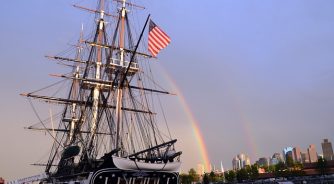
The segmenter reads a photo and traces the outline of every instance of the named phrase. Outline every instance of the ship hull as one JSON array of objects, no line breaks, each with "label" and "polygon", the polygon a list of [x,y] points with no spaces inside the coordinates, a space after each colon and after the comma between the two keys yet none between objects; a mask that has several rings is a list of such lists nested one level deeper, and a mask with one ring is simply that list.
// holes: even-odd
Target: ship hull
[{"label": "ship hull", "polygon": [[67,175],[64,173],[54,175],[50,177],[46,183],[53,183],[76,184],[179,184],[179,171],[181,162],[154,163],[150,163],[135,161],[129,159],[117,157],[112,156],[111,158],[105,160],[100,166],[100,167],[93,172],[83,172],[75,174]]},{"label": "ship hull", "polygon": [[97,171],[93,174],[89,180],[88,184],[177,184],[179,179],[178,174],[177,172],[170,172],[156,171],[134,170],[122,170],[115,168],[105,168],[107,169],[102,169]]},{"label": "ship hull", "polygon": [[117,168],[104,168],[106,169],[101,169],[94,172],[83,174],[75,175],[64,177],[52,177],[45,181],[40,183],[50,184],[52,183],[63,184],[179,184],[179,172],[150,171],[144,170],[121,170]]}]

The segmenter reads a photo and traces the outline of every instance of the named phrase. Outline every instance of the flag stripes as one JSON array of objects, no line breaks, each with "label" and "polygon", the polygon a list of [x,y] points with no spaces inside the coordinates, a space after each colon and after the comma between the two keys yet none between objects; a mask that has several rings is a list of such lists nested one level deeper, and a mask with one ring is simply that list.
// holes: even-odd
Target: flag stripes
[{"label": "flag stripes", "polygon": [[148,49],[152,56],[156,57],[160,50],[164,48],[169,44],[171,40],[169,36],[165,33],[151,20],[150,21],[149,31],[148,40]]}]

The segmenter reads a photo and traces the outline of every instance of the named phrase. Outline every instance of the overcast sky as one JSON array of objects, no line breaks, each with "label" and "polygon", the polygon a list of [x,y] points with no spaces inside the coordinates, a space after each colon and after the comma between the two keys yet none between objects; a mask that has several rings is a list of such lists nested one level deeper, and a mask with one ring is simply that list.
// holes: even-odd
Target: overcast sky
[{"label": "overcast sky", "polygon": [[[269,157],[275,152],[281,152],[285,146],[300,146],[304,152],[310,143],[316,145],[318,153],[322,153],[321,142],[324,137],[334,142],[334,0],[214,0],[210,1],[188,0],[171,0],[167,1],[149,0],[140,0],[136,3],[145,6],[144,15],[151,13],[155,22],[167,32],[172,39],[172,43],[159,56],[159,68],[167,73],[176,83],[195,117],[202,132],[212,164],[218,166],[221,160],[226,168],[231,168],[232,158],[240,152],[250,155],[252,164],[259,157]],[[1,102],[0,111],[0,175],[6,179],[13,179],[36,174],[44,169],[28,165],[47,155],[50,145],[48,135],[27,131],[22,128],[38,121],[28,103],[19,93],[32,91],[57,80],[49,77],[48,73],[67,73],[67,69],[45,60],[44,55],[58,53],[76,40],[82,23],[87,23],[88,14],[72,8],[71,4],[86,1],[60,0],[12,0],[2,2],[0,9],[0,63]],[[200,153],[189,119],[185,114],[185,110],[177,98],[167,105],[167,113],[174,136],[179,139],[178,148],[183,151],[183,170],[187,170],[201,162]],[[166,78],[165,86],[170,86]]]}]

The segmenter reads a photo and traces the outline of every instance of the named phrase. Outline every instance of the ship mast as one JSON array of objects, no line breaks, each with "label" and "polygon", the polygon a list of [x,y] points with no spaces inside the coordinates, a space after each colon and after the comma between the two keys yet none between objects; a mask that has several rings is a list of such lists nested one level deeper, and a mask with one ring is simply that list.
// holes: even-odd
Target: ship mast
[{"label": "ship mast", "polygon": [[[73,102],[71,110],[70,131],[68,140],[68,144],[64,144],[67,145],[69,145],[73,143],[75,140],[74,134],[75,132],[76,124],[78,123],[77,112],[76,114],[77,108],[77,104]],[[75,68],[74,75],[74,80],[71,91],[72,91],[71,95],[73,97],[70,99],[75,99],[75,98],[78,94],[77,88],[78,90],[79,76],[79,70],[80,68],[78,63]],[[77,53],[76,60],[80,61],[81,59],[81,54],[82,48],[81,44],[83,41],[83,24],[82,26],[79,42],[77,48]]]},{"label": "ship mast", "polygon": [[[92,114],[92,118],[90,130],[90,136],[88,140],[88,144],[86,148],[91,149],[96,131],[97,127],[98,114],[100,90],[100,84],[95,82],[95,86],[93,90],[93,99]],[[100,12],[100,17],[98,23],[97,46],[98,45],[102,45],[102,40],[104,32],[104,24],[105,26],[104,17],[104,0],[100,0],[100,9],[99,14]],[[102,55],[102,49],[101,47],[97,47],[97,59],[95,65],[95,80],[99,80],[101,79],[101,75]],[[91,155],[86,155],[89,156],[93,156]],[[87,150],[90,151],[92,150]]]},{"label": "ship mast", "polygon": [[127,76],[123,76],[124,74],[124,70],[123,72],[124,66],[124,42],[125,26],[126,6],[126,0],[122,0],[122,6],[120,14],[121,16],[121,22],[119,42],[120,56],[120,64],[122,68],[121,69],[117,90],[116,112],[116,124],[117,128],[116,137],[116,149],[119,149],[120,147],[120,132],[122,131],[121,128],[122,110],[121,111],[122,101],[123,91],[123,87],[121,83],[122,78]]}]

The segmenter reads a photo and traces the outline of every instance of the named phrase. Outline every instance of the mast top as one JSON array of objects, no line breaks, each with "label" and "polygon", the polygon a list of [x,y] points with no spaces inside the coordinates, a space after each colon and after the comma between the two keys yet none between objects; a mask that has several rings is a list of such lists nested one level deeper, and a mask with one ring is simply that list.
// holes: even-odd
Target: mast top
[{"label": "mast top", "polygon": [[103,19],[104,17],[104,11],[105,13],[104,8],[104,0],[100,0],[100,13],[99,11],[100,15],[100,19]]},{"label": "mast top", "polygon": [[125,0],[113,0],[120,3],[122,3],[122,8],[125,8],[126,6],[126,5],[135,7],[141,9],[145,9],[145,7],[138,5],[128,2]]},{"label": "mast top", "polygon": [[126,0],[122,0],[122,7],[125,8],[126,4]]}]

